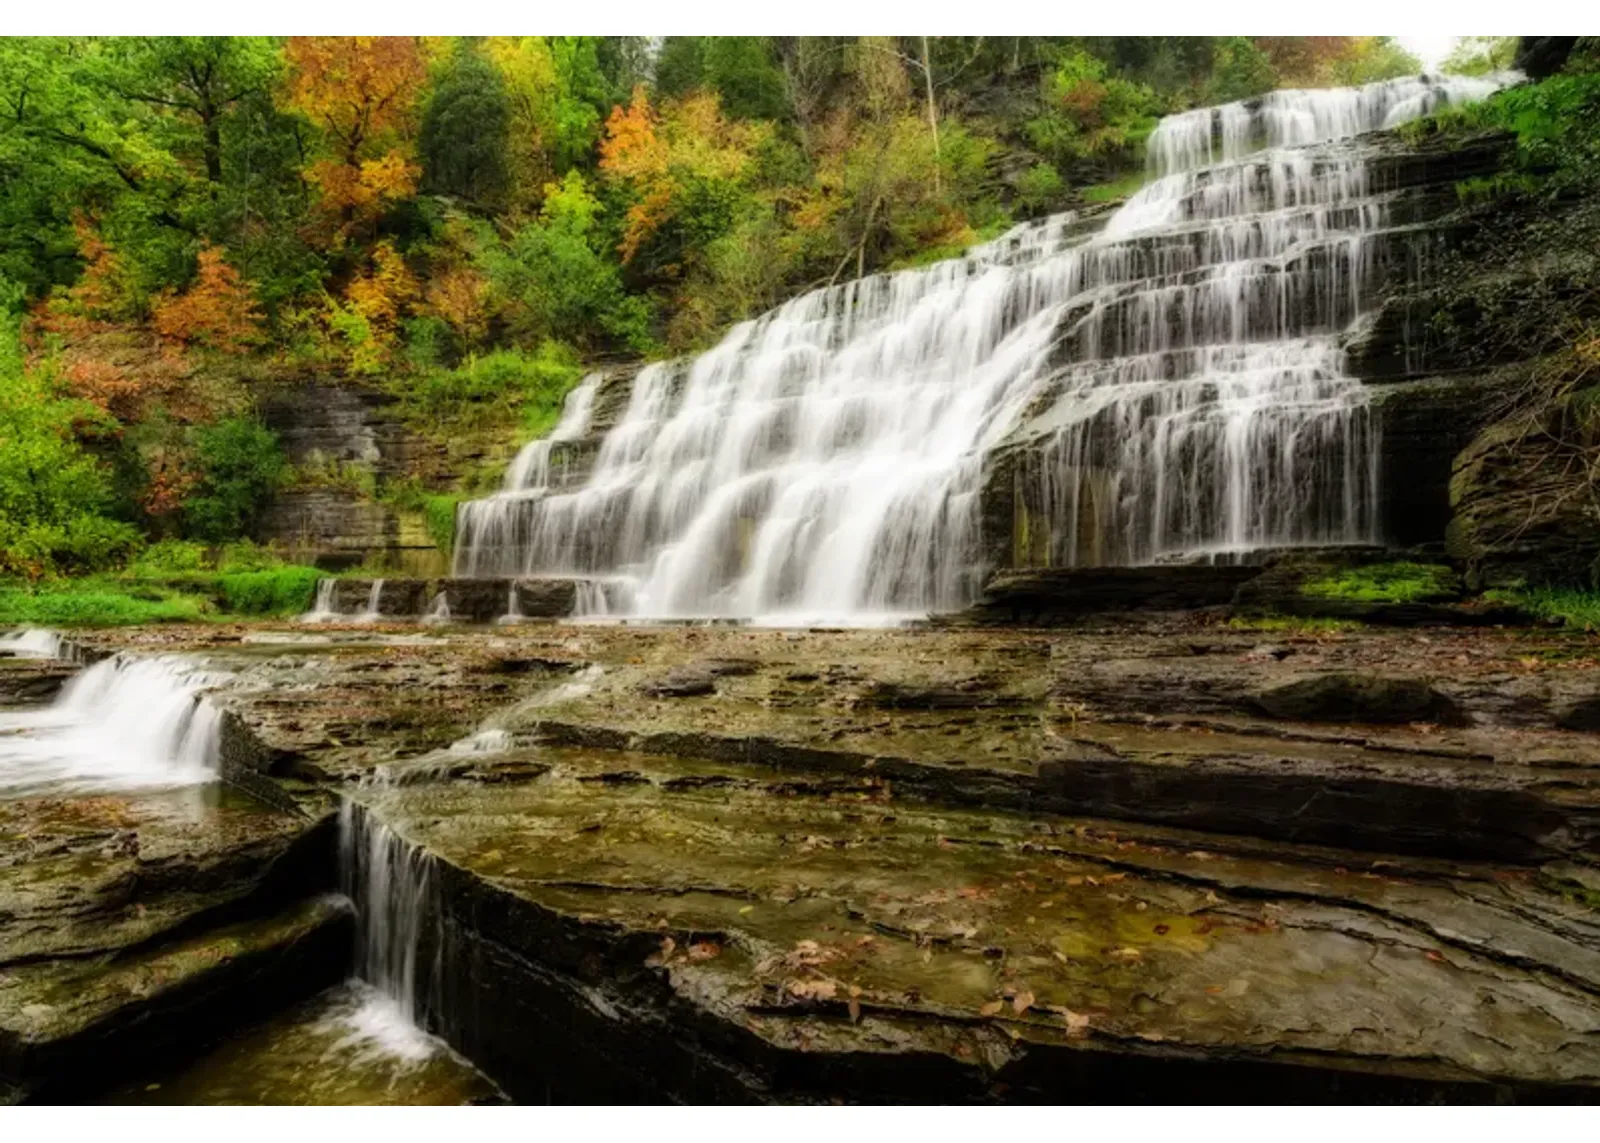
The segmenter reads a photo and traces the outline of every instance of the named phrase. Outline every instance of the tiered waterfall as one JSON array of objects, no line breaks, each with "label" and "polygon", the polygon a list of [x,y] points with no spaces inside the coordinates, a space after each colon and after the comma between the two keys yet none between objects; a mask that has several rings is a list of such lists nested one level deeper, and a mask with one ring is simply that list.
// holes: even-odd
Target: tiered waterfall
[{"label": "tiered waterfall", "polygon": [[[1028,440],[1019,466],[1048,522],[1050,564],[1135,564],[1281,545],[1354,542],[1375,539],[1375,432],[1361,384],[1345,375],[1339,343],[1384,264],[1390,199],[1369,179],[1369,147],[1353,137],[1494,91],[1503,78],[1404,79],[1355,89],[1290,92],[1165,118],[1148,143],[1152,180],[1093,234],[1068,214],[1024,226],[958,260],[813,291],[735,329],[703,356],[644,367],[583,482],[555,479],[550,441],[527,446],[499,494],[461,507],[455,573],[467,576],[574,575],[605,583],[611,611],[651,617],[716,615],[850,620],[954,608],[969,602],[985,571],[978,502],[986,460],[1001,443]],[[575,390],[555,439],[575,441],[590,431],[597,377]]]}]

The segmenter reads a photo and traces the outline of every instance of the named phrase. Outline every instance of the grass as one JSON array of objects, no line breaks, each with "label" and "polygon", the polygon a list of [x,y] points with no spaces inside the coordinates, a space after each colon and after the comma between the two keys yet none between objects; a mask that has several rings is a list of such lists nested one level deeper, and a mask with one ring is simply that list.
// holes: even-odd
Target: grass
[{"label": "grass", "polygon": [[1144,173],[1134,173],[1118,180],[1084,187],[1081,191],[1082,198],[1091,203],[1101,203],[1119,201],[1130,197],[1144,186],[1145,180]]},{"label": "grass", "polygon": [[1401,561],[1348,568],[1305,584],[1300,588],[1303,594],[1318,598],[1357,602],[1410,603],[1455,598],[1459,593],[1458,578],[1449,566]]},{"label": "grass", "polygon": [[1361,629],[1364,625],[1354,620],[1316,617],[1272,616],[1242,617],[1229,618],[1227,626],[1236,630],[1315,634],[1342,633]]},{"label": "grass", "polygon": [[138,594],[68,581],[62,586],[51,586],[35,589],[12,587],[0,588],[0,626],[19,625],[62,627],[91,626],[114,626],[171,622],[194,622],[208,617],[209,601],[175,591],[149,589]]},{"label": "grass", "polygon": [[62,627],[118,626],[172,622],[226,621],[238,618],[280,618],[308,611],[314,600],[317,580],[325,574],[316,568],[281,563],[264,550],[245,545],[210,553],[198,545],[170,542],[152,546],[123,572],[84,578],[48,580],[34,585],[18,581],[0,583],[0,626],[32,625]]},{"label": "grass", "polygon": [[1600,591],[1587,591],[1575,589],[1547,587],[1514,591],[1489,592],[1486,597],[1517,604],[1542,619],[1562,621],[1566,626],[1591,632],[1600,630]]}]

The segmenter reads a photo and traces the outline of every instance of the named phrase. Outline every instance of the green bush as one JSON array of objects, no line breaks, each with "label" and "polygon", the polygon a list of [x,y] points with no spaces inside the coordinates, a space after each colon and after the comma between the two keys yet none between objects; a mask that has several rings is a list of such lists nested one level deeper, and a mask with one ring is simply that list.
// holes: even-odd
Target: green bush
[{"label": "green bush", "polygon": [[127,574],[138,577],[201,571],[207,566],[208,554],[205,545],[196,542],[171,539],[152,544],[145,548],[127,568]]},{"label": "green bush", "polygon": [[89,585],[70,585],[33,590],[18,588],[0,588],[0,624],[21,624],[55,626],[112,626],[167,622],[193,622],[204,618],[209,609],[206,600],[174,591],[142,591],[137,594]]},{"label": "green bush", "polygon": [[255,420],[241,417],[225,419],[197,431],[195,444],[201,480],[184,504],[184,527],[188,536],[216,542],[240,538],[254,525],[273,495],[287,479],[289,469],[275,434]]},{"label": "green bush", "polygon": [[309,610],[314,602],[317,582],[325,574],[316,568],[290,565],[267,570],[227,573],[218,576],[217,580],[226,610],[230,613],[240,615],[265,616],[298,614]]}]

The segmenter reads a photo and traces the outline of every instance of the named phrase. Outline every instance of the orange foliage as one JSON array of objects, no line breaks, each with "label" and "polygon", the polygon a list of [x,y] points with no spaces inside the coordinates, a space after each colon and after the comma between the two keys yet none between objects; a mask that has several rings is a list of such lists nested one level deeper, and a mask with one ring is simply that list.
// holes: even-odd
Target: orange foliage
[{"label": "orange foliage", "polygon": [[723,116],[718,95],[701,91],[663,105],[659,113],[652,108],[643,86],[636,87],[629,107],[613,107],[600,146],[600,168],[607,176],[629,184],[635,198],[626,215],[620,251],[624,264],[631,261],[645,243],[674,215],[684,191],[684,176],[730,180],[739,178],[749,165],[751,152],[770,130],[770,125],[732,121]]},{"label": "orange foliage", "polygon": [[286,50],[289,67],[288,89],[290,106],[317,122],[338,142],[346,164],[356,166],[365,145],[389,132],[409,129],[426,75],[425,57],[415,37],[290,37]]},{"label": "orange foliage", "polygon": [[485,278],[475,270],[465,267],[454,267],[434,276],[427,287],[426,301],[428,312],[444,320],[465,340],[470,343],[481,339],[487,331],[486,301],[488,294],[488,284]]},{"label": "orange foliage", "polygon": [[668,150],[657,131],[658,117],[650,105],[647,90],[641,85],[635,88],[628,108],[614,107],[607,121],[605,135],[600,144],[600,168],[609,174],[631,180],[665,175],[668,163]]},{"label": "orange foliage", "polygon": [[393,203],[413,195],[421,171],[409,159],[403,142],[414,126],[418,99],[427,76],[425,52],[415,37],[292,37],[285,51],[289,62],[288,104],[324,128],[332,143],[337,158],[312,163],[305,175],[319,190],[323,206],[340,216],[342,233],[360,219],[369,219]]},{"label": "orange foliage", "polygon": [[196,279],[183,295],[164,293],[154,304],[152,317],[157,334],[178,349],[196,343],[226,352],[239,352],[260,335],[260,314],[248,288],[235,270],[225,262],[220,249],[207,245],[198,256],[199,267]]},{"label": "orange foliage", "polygon": [[401,256],[387,240],[374,246],[371,266],[354,277],[347,287],[346,296],[352,309],[366,319],[375,330],[392,330],[398,322],[403,308],[419,294],[419,285]]},{"label": "orange foliage", "polygon": [[1267,54],[1283,86],[1307,86],[1328,82],[1335,65],[1354,54],[1357,48],[1357,37],[1343,36],[1292,36],[1288,37],[1255,37],[1256,44]]},{"label": "orange foliage", "polygon": [[33,331],[59,333],[71,339],[109,328],[112,320],[125,305],[120,281],[124,270],[119,258],[86,217],[78,215],[73,224],[80,254],[86,265],[78,281],[63,294],[59,294],[34,308]]},{"label": "orange foliage", "polygon": [[144,458],[149,481],[140,498],[142,508],[151,517],[175,516],[182,508],[185,500],[197,484],[200,476],[188,466],[188,459],[182,452],[166,447],[159,447],[150,451]]}]

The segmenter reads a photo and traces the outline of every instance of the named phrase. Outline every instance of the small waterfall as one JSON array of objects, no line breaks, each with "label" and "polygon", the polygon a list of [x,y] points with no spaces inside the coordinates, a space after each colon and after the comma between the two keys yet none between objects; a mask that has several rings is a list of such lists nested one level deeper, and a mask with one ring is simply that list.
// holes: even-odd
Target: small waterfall
[{"label": "small waterfall", "polygon": [[434,862],[428,854],[379,821],[367,807],[346,796],[340,807],[340,867],[343,890],[355,905],[357,917],[357,976],[381,993],[403,1025],[411,1029],[424,1029],[436,1012],[442,952]]},{"label": "small waterfall", "polygon": [[330,622],[338,619],[340,615],[336,606],[336,598],[337,578],[325,577],[318,580],[315,599],[312,610],[300,617],[300,622],[313,623]]},{"label": "small waterfall", "polygon": [[440,590],[435,596],[421,620],[424,624],[446,624],[451,622],[452,617],[446,593]]},{"label": "small waterfall", "polygon": [[25,629],[19,631],[0,633],[0,657],[59,659],[72,654],[63,650],[63,640],[59,633],[44,629]]},{"label": "small waterfall", "polygon": [[384,578],[376,578],[372,583],[364,610],[357,621],[370,623],[379,621],[382,617],[380,606],[381,598],[385,583]]},{"label": "small waterfall", "polygon": [[201,696],[224,677],[182,657],[135,658],[118,655],[90,666],[69,681],[52,705],[44,709],[0,714],[0,793],[15,794],[41,790],[114,790],[192,785],[215,780],[220,770],[221,710]]},{"label": "small waterfall", "polygon": [[496,622],[500,625],[515,625],[523,622],[525,618],[521,611],[518,584],[513,579],[508,586],[508,593],[507,610]]},{"label": "small waterfall", "polygon": [[[556,575],[625,583],[628,611],[649,618],[731,616],[855,621],[957,608],[970,601],[988,571],[980,513],[987,457],[1001,445],[1024,444],[1017,489],[1041,535],[1039,559],[1054,564],[1139,564],[1285,545],[1376,541],[1377,435],[1364,386],[1346,372],[1339,339],[1361,313],[1375,282],[1405,269],[1405,242],[1390,228],[1392,194],[1370,184],[1367,147],[1353,136],[1489,93],[1508,78],[1419,77],[1351,89],[1287,92],[1163,119],[1149,144],[1155,179],[1088,238],[1069,214],[1019,228],[959,259],[813,291],[732,330],[717,347],[689,361],[650,364],[635,376],[627,409],[601,440],[585,482],[552,481],[545,452],[529,452],[500,494],[459,508],[456,575]],[[608,602],[581,588],[579,615]]]}]

